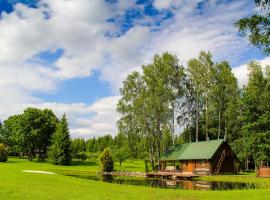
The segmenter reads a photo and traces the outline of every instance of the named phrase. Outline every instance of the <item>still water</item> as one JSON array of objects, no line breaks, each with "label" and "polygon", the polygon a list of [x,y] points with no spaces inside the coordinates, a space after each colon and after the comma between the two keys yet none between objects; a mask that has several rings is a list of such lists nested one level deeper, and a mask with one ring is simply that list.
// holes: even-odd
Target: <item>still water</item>
[{"label": "still water", "polygon": [[185,189],[186,190],[236,190],[251,189],[255,189],[256,185],[254,183],[250,183],[228,182],[205,181],[191,180],[178,180],[158,179],[140,178],[132,177],[106,176],[98,176],[78,175],[68,175],[74,177],[93,180],[100,181],[117,184],[134,185],[139,186],[143,186],[159,188]]}]

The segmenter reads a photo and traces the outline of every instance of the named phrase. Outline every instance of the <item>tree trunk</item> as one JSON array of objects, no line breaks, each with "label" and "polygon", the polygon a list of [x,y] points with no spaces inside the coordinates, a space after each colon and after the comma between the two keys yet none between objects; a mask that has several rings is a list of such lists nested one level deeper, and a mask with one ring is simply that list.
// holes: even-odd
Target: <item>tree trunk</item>
[{"label": "tree trunk", "polygon": [[175,110],[174,112],[175,107],[174,109],[174,104],[172,104],[172,110],[173,114],[172,118],[173,116],[172,123],[172,142],[174,146],[175,144],[175,126],[174,128],[175,119],[174,121],[175,115],[174,116],[175,112],[174,114]]},{"label": "tree trunk", "polygon": [[199,107],[198,96],[196,99],[196,142],[198,142],[199,128]]},{"label": "tree trunk", "polygon": [[224,119],[224,128],[225,126],[224,133],[224,141],[227,141],[227,125],[226,116]]},{"label": "tree trunk", "polygon": [[155,165],[154,161],[153,148],[152,144],[150,141],[149,153],[149,157],[151,164],[151,166],[152,170],[155,170]]},{"label": "tree trunk", "polygon": [[218,118],[219,122],[218,133],[218,139],[220,139],[221,129],[221,100],[219,103],[218,117],[219,119]]},{"label": "tree trunk", "polygon": [[206,98],[206,141],[210,140],[209,139],[208,130],[208,98]]}]

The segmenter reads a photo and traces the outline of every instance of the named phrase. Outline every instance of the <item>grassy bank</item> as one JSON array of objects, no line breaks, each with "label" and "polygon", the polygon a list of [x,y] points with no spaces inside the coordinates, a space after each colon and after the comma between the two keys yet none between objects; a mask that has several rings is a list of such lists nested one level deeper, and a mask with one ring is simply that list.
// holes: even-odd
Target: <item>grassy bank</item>
[{"label": "grassy bank", "polygon": [[[70,172],[91,173],[95,174],[98,167],[95,162],[87,166],[56,166],[44,163],[28,162],[30,161],[13,158],[7,163],[0,163],[0,199],[11,200],[26,200],[36,199],[40,200],[51,199],[57,200],[90,199],[100,200],[107,199],[127,199],[131,200],[136,199],[170,199],[174,200],[187,199],[191,200],[200,199],[251,199],[269,199],[270,189],[243,190],[235,191],[191,191],[167,189],[162,189],[138,186],[119,185],[65,176],[58,174]],[[37,170],[55,172],[59,175],[35,174],[22,172],[22,170]],[[137,161],[124,163],[122,167],[126,169],[137,169],[135,171],[140,168],[136,167],[137,164],[143,162]],[[247,179],[251,178],[250,175],[246,175]],[[140,164],[138,165],[142,167],[144,165]],[[220,177],[212,177],[217,179]],[[209,179],[210,177],[204,177]],[[226,177],[221,178],[226,179]]]},{"label": "grassy bank", "polygon": [[198,178],[201,180],[208,181],[213,181],[230,182],[238,182],[249,183],[253,183],[257,185],[261,188],[270,188],[270,178],[257,178],[255,174],[256,173],[242,173],[244,174],[234,175],[228,175],[210,176],[206,176]]}]

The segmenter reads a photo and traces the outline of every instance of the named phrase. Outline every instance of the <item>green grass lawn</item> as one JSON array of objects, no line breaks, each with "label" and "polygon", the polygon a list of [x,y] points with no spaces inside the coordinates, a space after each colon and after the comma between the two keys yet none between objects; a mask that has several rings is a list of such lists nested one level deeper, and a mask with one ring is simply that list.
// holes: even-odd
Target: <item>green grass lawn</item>
[{"label": "green grass lawn", "polygon": [[[216,199],[236,200],[245,199],[270,199],[270,179],[258,179],[254,178],[253,174],[236,176],[227,176],[205,177],[205,179],[224,179],[232,181],[242,180],[247,181],[249,180],[264,184],[266,187],[265,189],[247,190],[221,191],[194,191],[167,189],[162,189],[139,186],[134,186],[111,184],[97,181],[82,179],[61,175],[60,174],[84,173],[95,174],[98,169],[98,165],[94,162],[90,162],[89,165],[77,166],[56,166],[44,163],[30,162],[29,161],[15,158],[10,158],[7,163],[0,163],[0,199],[7,200],[33,200],[31,199],[40,200],[46,199],[57,200],[67,200],[71,199],[90,200],[108,199],[112,200],[117,199],[117,200],[126,199],[130,200],[137,199],[142,200],[147,199],[162,199],[183,200],[188,199],[192,200],[201,199]],[[141,161],[130,161],[125,163],[124,163],[121,170],[140,171],[144,168],[144,163]],[[22,170],[39,170],[52,172],[56,172],[58,175],[36,174],[22,172]]]}]

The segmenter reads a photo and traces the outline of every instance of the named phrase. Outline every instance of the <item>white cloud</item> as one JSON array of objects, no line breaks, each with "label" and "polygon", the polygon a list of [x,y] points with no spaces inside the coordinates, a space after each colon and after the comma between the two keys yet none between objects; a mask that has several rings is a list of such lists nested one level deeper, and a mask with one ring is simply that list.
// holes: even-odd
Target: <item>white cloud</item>
[{"label": "white cloud", "polygon": [[173,11],[175,16],[169,24],[164,24],[167,26],[158,32],[154,32],[153,41],[153,48],[158,52],[169,51],[175,53],[179,58],[181,60],[186,62],[189,59],[198,55],[201,50],[207,50],[211,51],[216,59],[227,59],[231,61],[238,59],[247,49],[248,45],[247,41],[237,35],[237,30],[234,28],[233,23],[242,16],[245,16],[249,11],[241,8],[248,6],[247,5],[246,1],[235,1],[225,4],[213,2],[207,2],[203,11],[199,11],[196,7],[199,0],[193,0],[187,1],[177,9]]},{"label": "white cloud", "polygon": [[[240,87],[246,85],[248,81],[248,68],[247,64],[244,64],[233,68],[232,70],[234,74],[237,78],[238,79],[238,83]],[[261,65],[263,69],[267,66],[270,65],[270,57],[266,57],[266,58],[259,60],[254,60],[257,62]]]},{"label": "white cloud", "polygon": [[154,6],[159,9],[165,9],[169,8],[172,2],[172,0],[155,0],[154,2]]},{"label": "white cloud", "polygon": [[82,103],[65,104],[61,103],[37,103],[26,105],[31,106],[43,109],[48,108],[53,110],[59,118],[65,113],[69,122],[72,137],[84,137],[86,138],[96,136],[100,136],[105,134],[109,134],[115,135],[117,132],[115,125],[119,117],[115,110],[117,103],[119,99],[119,96],[109,96],[111,97],[106,97],[99,100],[90,105]]},{"label": "white cloud", "polygon": [[[115,123],[118,117],[115,110],[118,97],[114,96],[101,99],[91,105],[80,103],[67,104],[61,103],[45,102],[41,99],[36,98],[33,92],[57,92],[59,83],[74,78],[91,76],[92,70],[99,70],[101,74],[101,79],[109,83],[115,96],[124,79],[129,72],[139,69],[142,64],[148,63],[154,54],[169,51],[175,53],[183,63],[192,57],[196,56],[200,50],[211,50],[216,59],[224,59],[235,60],[242,56],[248,48],[245,40],[237,36],[236,31],[232,24],[237,19],[249,13],[248,4],[245,0],[233,1],[225,4],[212,0],[208,2],[202,14],[196,8],[198,2],[203,0],[156,0],[153,5],[159,9],[169,9],[175,16],[171,19],[165,20],[158,26],[153,25],[162,16],[147,16],[134,22],[134,27],[119,37],[110,38],[105,36],[107,32],[119,32],[117,25],[107,22],[107,19],[123,14],[127,8],[140,7],[133,1],[120,0],[115,4],[111,5],[101,0],[41,0],[39,8],[31,8],[17,3],[12,13],[1,13],[0,28],[0,119],[5,118],[9,115],[19,113],[27,106],[31,105],[43,108],[47,107],[53,109],[59,116],[66,112],[69,118],[72,135],[88,137],[95,134],[116,133]],[[63,49],[63,53],[55,63],[34,62],[33,59],[42,52],[50,51],[52,52],[59,48]],[[147,21],[151,22],[152,26],[141,26]],[[243,68],[239,68],[237,73],[241,74]]]}]

